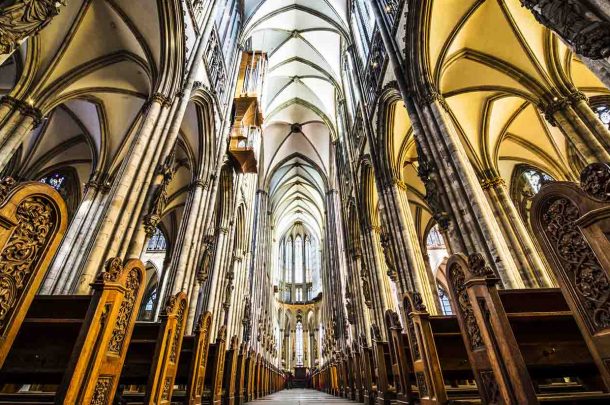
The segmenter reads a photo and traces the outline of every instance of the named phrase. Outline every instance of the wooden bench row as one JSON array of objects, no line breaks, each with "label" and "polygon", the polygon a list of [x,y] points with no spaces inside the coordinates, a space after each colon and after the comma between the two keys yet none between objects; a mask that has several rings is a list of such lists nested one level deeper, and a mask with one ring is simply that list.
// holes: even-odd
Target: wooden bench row
[{"label": "wooden bench row", "polygon": [[223,326],[214,343],[210,343],[211,313],[201,314],[192,335],[185,335],[187,302],[185,293],[179,293],[169,300],[158,322],[143,322],[134,320],[143,294],[144,265],[138,260],[130,260],[124,266],[119,259],[113,259],[93,285],[94,295],[54,296],[36,295],[30,305],[0,369],[0,404],[31,403],[82,404],[168,404],[173,403],[196,404],[237,404],[266,395],[282,387],[281,373],[262,357],[233,337],[227,349]]},{"label": "wooden bench row", "polygon": [[51,187],[35,182],[18,184],[11,179],[0,180],[0,291],[0,404],[177,404],[237,404],[269,394],[283,386],[283,375],[264,358],[233,337],[227,349],[225,327],[221,328],[214,342],[210,343],[211,313],[200,315],[192,335],[185,335],[188,305],[185,293],[176,294],[168,301],[159,322],[139,322],[136,318],[145,288],[145,268],[139,260],[130,260],[125,263],[116,258],[109,261],[92,286],[93,295],[68,295],[56,296],[36,294],[66,229],[67,217],[65,205],[59,194]]},{"label": "wooden bench row", "polygon": [[539,243],[552,268],[560,288],[516,290],[500,290],[497,286],[499,280],[480,254],[454,255],[447,262],[446,273],[454,316],[430,316],[417,293],[409,293],[404,296],[401,315],[390,310],[386,313],[384,338],[377,327],[371,328],[371,345],[362,339],[345,352],[337,354],[313,375],[314,387],[369,404],[444,404],[448,403],[521,404],[552,403],[561,404],[610,403],[610,240],[610,166],[596,163],[583,170],[580,186],[573,183],[550,183],[536,196],[532,208],[532,225]]},{"label": "wooden bench row", "polygon": [[[468,296],[454,297],[460,306],[456,316],[430,316],[417,294],[406,294],[404,304],[405,329],[395,311],[388,311],[386,316],[387,340],[382,338],[378,330],[372,330],[372,345],[367,345],[364,340],[343,353],[336,353],[332,360],[312,375],[314,387],[332,394],[369,404],[404,404],[418,402],[424,404],[440,404],[479,401],[483,403],[534,404],[539,402],[564,404],[573,403],[610,403],[609,387],[596,361],[595,348],[590,348],[559,289],[522,290],[497,290],[494,277],[474,277],[467,267],[459,267],[467,275],[462,279]],[[454,266],[464,257],[452,257],[450,265]]]}]

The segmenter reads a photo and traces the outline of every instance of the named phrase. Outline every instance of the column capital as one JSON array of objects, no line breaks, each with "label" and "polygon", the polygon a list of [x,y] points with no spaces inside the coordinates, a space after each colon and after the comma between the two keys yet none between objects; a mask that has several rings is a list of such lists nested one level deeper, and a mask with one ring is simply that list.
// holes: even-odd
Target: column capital
[{"label": "column capital", "polygon": [[553,126],[557,126],[557,123],[554,117],[556,113],[565,109],[570,106],[570,101],[567,97],[563,97],[553,96],[550,102],[543,102],[539,105],[539,109],[541,110],[544,115],[545,119]]},{"label": "column capital", "polygon": [[191,184],[191,189],[193,190],[199,187],[206,189],[209,187],[209,181],[207,181],[200,179],[195,179]]},{"label": "column capital", "polygon": [[449,111],[449,107],[443,95],[432,85],[428,85],[425,89],[418,94],[416,98],[417,102],[423,105],[431,105],[437,101],[444,110]]},{"label": "column capital", "polygon": [[149,101],[151,102],[155,102],[160,103],[162,107],[166,107],[170,106],[172,101],[171,101],[169,97],[164,94],[160,92],[155,92],[157,93],[152,94]]},{"label": "column capital", "polygon": [[498,176],[496,177],[481,180],[481,186],[483,190],[486,190],[506,185],[506,183],[504,179]]}]

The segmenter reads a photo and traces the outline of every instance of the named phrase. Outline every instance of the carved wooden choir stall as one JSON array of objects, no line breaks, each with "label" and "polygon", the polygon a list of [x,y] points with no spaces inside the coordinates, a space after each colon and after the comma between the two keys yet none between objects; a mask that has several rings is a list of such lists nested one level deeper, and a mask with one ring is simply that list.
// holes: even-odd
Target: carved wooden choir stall
[{"label": "carved wooden choir stall", "polygon": [[143,322],[136,319],[145,289],[145,268],[141,260],[133,259],[124,262],[118,258],[110,259],[93,284],[91,295],[41,295],[37,292],[67,227],[67,209],[61,196],[50,186],[37,182],[17,183],[9,178],[0,181],[0,318],[0,404],[204,404],[240,404],[278,390],[283,386],[283,374],[245,344],[239,345],[235,337],[226,349],[224,325],[211,344],[212,313],[205,313],[200,316],[191,335],[185,335],[188,308],[186,294],[179,293],[168,300],[159,322]]},{"label": "carved wooden choir stall", "polygon": [[337,353],[313,374],[314,388],[368,404],[437,404],[460,403],[509,404],[605,404],[610,402],[610,244],[607,236],[610,232],[610,165],[593,163],[582,172],[580,185],[568,182],[549,182],[535,197],[532,208],[532,227],[560,288],[504,290],[499,285],[499,279],[479,253],[451,255],[446,267],[448,285],[454,316],[431,316],[418,293],[407,293],[404,297],[401,316],[389,309],[385,315],[385,341],[378,326],[372,325],[370,342],[363,336],[343,353]]}]

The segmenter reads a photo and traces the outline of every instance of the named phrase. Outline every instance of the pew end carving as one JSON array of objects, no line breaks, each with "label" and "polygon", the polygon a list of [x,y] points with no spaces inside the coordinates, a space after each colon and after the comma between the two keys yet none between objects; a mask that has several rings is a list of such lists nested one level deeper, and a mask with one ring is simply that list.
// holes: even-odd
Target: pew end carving
[{"label": "pew end carving", "polygon": [[17,183],[13,178],[5,178],[0,181],[0,284],[2,292],[0,296],[0,367],[2,366],[25,317],[29,307],[45,276],[52,259],[66,230],[68,221],[67,207],[61,196],[54,188],[39,182],[31,182]]},{"label": "pew end carving", "polygon": [[544,186],[533,200],[531,211],[531,222],[537,239],[554,272],[555,277],[578,324],[589,349],[600,371],[606,390],[610,390],[610,247],[609,238],[610,232],[610,166],[601,162],[587,166],[582,172],[580,185],[569,182],[552,182]]}]

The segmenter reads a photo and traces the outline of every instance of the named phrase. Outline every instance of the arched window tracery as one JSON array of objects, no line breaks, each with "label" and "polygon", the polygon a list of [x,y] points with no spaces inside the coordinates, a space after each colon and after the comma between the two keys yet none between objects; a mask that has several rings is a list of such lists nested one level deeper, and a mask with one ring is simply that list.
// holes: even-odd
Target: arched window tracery
[{"label": "arched window tracery", "polygon": [[440,302],[443,315],[452,315],[454,314],[451,306],[451,302],[449,296],[449,295],[442,285],[438,284],[438,291],[439,300]]},{"label": "arched window tracery", "polygon": [[435,224],[429,229],[426,239],[426,248],[428,259],[429,264],[431,269],[435,274],[439,266],[443,261],[449,254],[442,234],[441,233],[439,225]]},{"label": "arched window tracery", "polygon": [[604,104],[594,107],[594,111],[595,111],[602,122],[609,130],[610,128],[610,103],[606,104],[605,102]]},{"label": "arched window tracery", "polygon": [[70,168],[63,168],[49,173],[42,177],[39,181],[52,187],[59,192],[66,203],[68,209],[68,213],[70,217],[74,214],[80,201],[80,188],[78,179],[74,169]]},{"label": "arched window tracery", "polygon": [[153,235],[149,240],[147,246],[147,251],[152,252],[158,252],[167,250],[167,241],[163,232],[160,228],[156,228],[156,229]]},{"label": "arched window tracery", "polygon": [[524,222],[529,226],[530,224],[530,210],[534,196],[539,192],[543,185],[554,180],[550,175],[540,169],[527,165],[520,165],[515,168],[512,178],[511,185],[511,197]]},{"label": "arched window tracery", "polygon": [[304,283],[303,266],[303,245],[302,238],[300,235],[295,238],[295,278],[294,283]]},{"label": "arched window tracery", "polygon": [[296,358],[296,367],[302,367],[304,363],[303,362],[303,325],[301,320],[298,320],[296,326],[296,342],[295,346]]},{"label": "arched window tracery", "polygon": [[285,261],[286,265],[285,280],[288,284],[292,282],[292,265],[293,261],[292,258],[293,248],[292,237],[289,237],[286,243],[286,259]]}]

